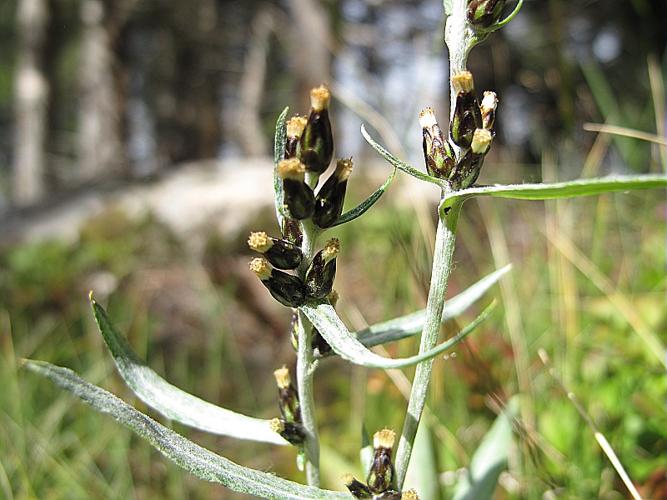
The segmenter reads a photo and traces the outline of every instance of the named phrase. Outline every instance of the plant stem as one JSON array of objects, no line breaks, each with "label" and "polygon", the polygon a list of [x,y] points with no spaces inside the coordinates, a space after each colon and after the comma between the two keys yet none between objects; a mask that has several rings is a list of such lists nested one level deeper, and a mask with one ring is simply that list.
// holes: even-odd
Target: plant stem
[{"label": "plant stem", "polygon": [[[434,252],[431,280],[427,304],[426,318],[422,333],[419,352],[422,353],[434,347],[437,343],[455,245],[455,234],[462,202],[458,201],[452,206],[447,214],[439,216]],[[406,416],[396,456],[397,485],[400,491],[403,485],[420,419],[424,408],[432,370],[433,360],[417,364]],[[450,82],[452,76],[465,70],[469,52],[478,41],[467,20],[468,0],[453,0],[452,11],[446,22],[445,40],[449,50]],[[450,83],[450,113],[453,117],[457,95]],[[455,147],[457,157],[461,154],[460,149]]]},{"label": "plant stem", "polygon": [[[298,330],[297,363],[296,367],[297,385],[302,423],[306,436],[304,445],[306,477],[308,485],[320,487],[319,463],[319,439],[316,421],[315,408],[313,392],[313,381],[316,362],[313,358],[312,345],[312,325],[303,313],[298,312]],[[305,274],[314,254],[319,232],[318,228],[309,220],[304,220],[301,225],[303,236],[303,241],[301,246],[304,257],[298,271],[300,277],[305,279]],[[306,182],[313,187],[317,182],[317,175],[307,174]]]},{"label": "plant stem", "polygon": [[[469,52],[477,42],[474,33],[470,27],[467,20],[467,6],[468,0],[453,0],[453,8],[452,13],[447,19],[445,33],[445,41],[449,50],[449,67],[450,77],[465,70]],[[450,84],[450,115],[453,116],[456,99],[456,93]]]},{"label": "plant stem", "polygon": [[312,337],[312,326],[305,316],[299,311],[298,342],[296,373],[302,423],[306,436],[304,445],[306,476],[308,485],[319,487],[320,480],[319,473],[319,440],[315,415],[315,408],[313,394],[313,379],[315,366],[311,347]]},{"label": "plant stem", "polygon": [[[422,332],[419,352],[422,353],[435,347],[438,339],[449,277],[451,270],[455,244],[455,235],[461,204],[457,202],[444,217],[439,217],[434,250],[434,254],[430,287],[427,302],[425,324]],[[432,371],[433,359],[417,365],[413,382],[406,416],[396,455],[396,462],[397,484],[400,491],[404,482],[419,422],[424,408]]]}]

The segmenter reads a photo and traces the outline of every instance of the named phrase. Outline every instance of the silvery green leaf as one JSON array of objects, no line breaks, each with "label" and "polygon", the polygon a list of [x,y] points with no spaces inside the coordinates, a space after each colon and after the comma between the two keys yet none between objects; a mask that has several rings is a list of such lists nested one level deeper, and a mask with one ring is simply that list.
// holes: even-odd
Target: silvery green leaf
[{"label": "silvery green leaf", "polygon": [[[416,312],[373,325],[357,332],[357,338],[366,348],[402,339],[420,333],[423,327],[427,311],[423,309]],[[509,264],[491,273],[472,285],[464,291],[445,302],[442,319],[443,323],[450,319],[457,317],[470,307],[478,300],[513,267]]]},{"label": "silvery green leaf", "polygon": [[492,498],[501,472],[506,469],[513,436],[512,427],[512,421],[518,413],[518,400],[513,397],[500,415],[496,419],[493,425],[484,438],[474,454],[468,471],[457,483],[454,500],[486,500]]},{"label": "silvery green leaf", "polygon": [[488,316],[495,304],[494,302],[489,306],[471,323],[462,330],[454,337],[439,345],[433,349],[420,354],[409,357],[396,359],[383,357],[371,351],[360,342],[347,328],[338,316],[333,307],[327,303],[319,304],[304,304],[299,308],[336,353],[343,358],[358,365],[385,369],[407,367],[431,359],[449,349],[463,338],[471,333]]},{"label": "silvery green leaf", "polygon": [[346,494],[302,485],[276,476],[272,474],[241,466],[194,443],[177,433],[163,426],[110,393],[82,379],[72,370],[40,361],[26,360],[23,365],[30,370],[49,379],[57,385],[73,394],[98,411],[109,415],[147,441],[165,456],[182,468],[202,479],[221,484],[234,491],[263,498],[280,499],[345,499],[350,497]]},{"label": "silvery green leaf", "polygon": [[507,185],[482,186],[469,188],[458,191],[452,191],[446,192],[440,206],[441,212],[447,209],[457,202],[461,202],[469,198],[479,196],[488,196],[513,199],[528,200],[543,200],[595,195],[613,192],[667,187],[667,175],[634,175],[632,176],[613,176],[590,179],[581,179],[567,182]]},{"label": "silvery green leaf", "polygon": [[436,456],[433,444],[433,437],[426,421],[423,418],[418,428],[403,488],[404,490],[412,488],[418,492],[421,498],[430,499],[441,499],[439,476],[436,460]]},{"label": "silvery green leaf", "polygon": [[361,132],[363,137],[379,154],[393,166],[420,180],[434,184],[444,189],[445,183],[443,180],[431,176],[421,171],[402,161],[393,155],[371,137],[365,128],[365,127],[362,123]]},{"label": "silvery green leaf", "polygon": [[446,16],[450,16],[452,14],[453,10],[453,0],[443,0],[444,11]]},{"label": "silvery green leaf", "polygon": [[360,461],[364,477],[369,473],[372,463],[374,452],[373,445],[366,428],[365,424],[362,423],[362,442],[360,450]]},{"label": "silvery green leaf", "polygon": [[387,189],[395,177],[396,171],[396,167],[381,186],[369,196],[369,197],[356,207],[341,215],[334,223],[331,227],[334,227],[351,221],[361,216],[377,202]]},{"label": "silvery green leaf", "polygon": [[259,419],[240,414],[220,407],[196,397],[170,384],[145,364],[130,347],[126,340],[114,327],[103,308],[96,301],[90,300],[98,327],[113,357],[119,373],[131,390],[145,403],[166,417],[191,427],[215,434],[250,440],[283,445],[288,444],[283,438],[271,430],[268,420]]},{"label": "silvery green leaf", "polygon": [[290,108],[286,106],[279,116],[275,127],[274,148],[274,173],[273,177],[274,189],[274,199],[276,215],[279,225],[282,229],[282,222],[285,215],[284,211],[283,192],[283,184],[277,173],[277,168],[278,164],[283,158],[286,145],[286,118]]}]

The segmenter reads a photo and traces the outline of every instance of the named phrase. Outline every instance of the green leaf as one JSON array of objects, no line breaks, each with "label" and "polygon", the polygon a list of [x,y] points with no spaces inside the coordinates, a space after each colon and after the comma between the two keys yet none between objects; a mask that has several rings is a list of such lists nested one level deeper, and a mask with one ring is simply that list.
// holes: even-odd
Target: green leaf
[{"label": "green leaf", "polygon": [[374,450],[373,445],[368,432],[364,423],[362,423],[361,435],[362,439],[360,451],[360,461],[364,477],[367,476],[371,468],[374,454]]},{"label": "green leaf", "polygon": [[519,0],[516,5],[512,12],[504,19],[500,21],[493,26],[493,30],[499,29],[506,25],[513,20],[515,16],[519,13],[523,5],[524,0]]},{"label": "green leaf", "polygon": [[530,200],[543,200],[595,195],[613,192],[667,187],[667,175],[636,175],[634,176],[613,176],[601,178],[585,179],[555,183],[500,185],[474,187],[458,191],[452,191],[445,193],[440,207],[441,213],[458,201],[464,201],[469,198],[477,196],[488,196],[513,199]]},{"label": "green leaf", "polygon": [[[426,317],[426,308],[416,312],[373,325],[357,332],[357,339],[367,347],[379,345],[409,337],[421,333]],[[460,315],[478,300],[513,267],[509,264],[484,277],[464,291],[445,302],[442,319],[443,323]]]},{"label": "green leaf", "polygon": [[452,14],[453,10],[453,0],[443,0],[443,4],[444,8],[445,16],[449,16]]},{"label": "green leaf", "polygon": [[270,429],[269,421],[246,416],[217,406],[188,393],[170,384],[147,366],[130,347],[126,340],[114,327],[103,308],[92,299],[91,303],[97,324],[106,344],[112,355],[119,373],[131,390],[145,403],[166,417],[191,427],[215,434],[229,436],[237,438],[283,445],[288,444],[284,439]]},{"label": "green leaf", "polygon": [[496,419],[492,427],[485,436],[474,454],[467,474],[460,479],[455,490],[454,500],[486,500],[492,498],[501,472],[506,469],[513,436],[512,429],[512,421],[518,413],[518,399],[512,398],[504,410]]},{"label": "green leaf", "polygon": [[403,490],[413,488],[418,492],[421,498],[435,500],[441,498],[439,475],[438,470],[431,432],[426,421],[423,418],[418,428],[407,472]]},{"label": "green leaf", "polygon": [[331,227],[334,227],[351,221],[361,216],[377,202],[387,189],[395,177],[396,171],[396,167],[382,185],[375,191],[363,202],[353,209],[341,215]]},{"label": "green leaf", "polygon": [[366,141],[384,158],[393,166],[418,179],[427,182],[432,183],[442,188],[446,187],[443,180],[430,176],[423,172],[402,161],[390,153],[372,138],[366,130],[365,126],[362,123],[361,132]]},{"label": "green leaf", "polygon": [[328,303],[314,304],[305,304],[299,307],[313,325],[336,353],[343,358],[355,364],[363,366],[387,369],[392,368],[399,368],[414,365],[432,358],[451,348],[472,332],[480,323],[486,319],[495,305],[495,301],[483,311],[473,322],[468,325],[455,336],[434,348],[419,355],[399,359],[388,358],[378,355],[366,348],[347,328],[340,319],[332,306]]},{"label": "green leaf", "polygon": [[83,380],[72,370],[40,361],[26,360],[23,365],[28,369],[50,380],[60,387],[70,392],[98,411],[109,415],[147,441],[165,456],[184,469],[204,480],[219,483],[235,491],[263,498],[282,499],[350,499],[348,494],[325,490],[302,485],[267,473],[241,466],[190,441],[138,411],[112,394]]},{"label": "green leaf", "polygon": [[274,173],[273,177],[274,189],[274,199],[276,215],[279,225],[282,229],[282,222],[285,215],[284,211],[283,192],[283,184],[277,173],[277,167],[279,162],[283,159],[286,143],[286,118],[290,108],[286,106],[279,116],[275,127],[274,148]]}]

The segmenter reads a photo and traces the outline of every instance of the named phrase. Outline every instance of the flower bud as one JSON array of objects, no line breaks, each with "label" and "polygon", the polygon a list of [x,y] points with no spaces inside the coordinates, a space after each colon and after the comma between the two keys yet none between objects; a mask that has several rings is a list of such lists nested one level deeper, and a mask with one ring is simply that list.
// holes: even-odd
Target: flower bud
[{"label": "flower bud", "polygon": [[482,127],[482,117],[478,102],[475,94],[473,77],[471,73],[466,70],[457,74],[452,77],[452,85],[456,93],[456,99],[455,108],[450,127],[450,134],[453,142],[463,148],[468,148],[472,140],[472,136],[475,130]]},{"label": "flower bud", "polygon": [[332,237],[325,245],[323,249],[314,256],[310,266],[307,271],[305,280],[307,295],[312,298],[323,299],[332,292],[336,269],[336,258],[340,250],[340,243],[338,239]]},{"label": "flower bud", "polygon": [[475,27],[484,28],[488,28],[497,23],[500,19],[506,0],[471,0],[468,5],[467,16],[469,22]]},{"label": "flower bud", "polygon": [[255,258],[250,261],[249,269],[254,272],[276,300],[282,304],[289,307],[299,307],[305,300],[305,288],[303,283],[300,278],[278,270],[273,269],[267,260],[263,258]]},{"label": "flower bud", "polygon": [[483,128],[493,132],[495,121],[496,111],[498,103],[498,99],[496,93],[491,91],[485,91],[483,97],[480,107],[482,119]]},{"label": "flower bud", "polygon": [[279,177],[283,180],[284,196],[284,201],[292,217],[299,220],[309,218],[313,213],[315,205],[315,199],[312,189],[304,182],[305,174],[305,166],[298,159],[288,159],[280,161],[277,168]]},{"label": "flower bud", "polygon": [[285,440],[294,445],[302,445],[305,439],[305,433],[301,424],[288,422],[278,418],[274,418],[269,423],[271,430],[281,435]]},{"label": "flower bud", "polygon": [[301,422],[300,406],[297,392],[295,388],[292,384],[288,368],[284,366],[279,369],[274,371],[274,375],[278,387],[279,395],[279,406],[282,418],[287,422]]},{"label": "flower bud", "polygon": [[464,189],[473,185],[479,176],[485,155],[488,151],[491,142],[492,136],[490,132],[483,129],[478,129],[475,134],[471,148],[458,162],[452,177],[452,185],[456,190],[460,189]]},{"label": "flower bud", "polygon": [[392,453],[395,436],[395,431],[385,428],[375,433],[373,439],[374,452],[373,461],[367,479],[367,484],[374,493],[379,494],[391,489],[395,481],[395,477],[394,468],[392,462]]},{"label": "flower bud", "polygon": [[295,245],[300,247],[303,240],[303,236],[300,225],[298,220],[287,217],[284,217],[282,223],[281,232],[284,239]]},{"label": "flower bud", "polygon": [[493,138],[492,134],[489,130],[485,129],[476,129],[473,135],[473,138],[471,144],[471,149],[474,154],[481,155],[485,155],[488,151],[492,142]]},{"label": "flower bud", "polygon": [[251,249],[264,255],[267,260],[275,267],[279,269],[294,269],[298,267],[302,260],[303,255],[301,249],[297,246],[285,240],[273,238],[269,236],[264,232],[252,232],[249,237],[248,244]]},{"label": "flower bud", "polygon": [[317,193],[313,222],[321,228],[326,228],[331,226],[341,216],[342,212],[348,179],[353,169],[353,163],[351,158],[338,160],[335,170],[322,186]]},{"label": "flower bud", "polygon": [[295,115],[289,119],[286,124],[286,140],[284,158],[288,159],[296,157],[300,139],[307,122],[307,118],[297,115]]},{"label": "flower bud", "polygon": [[454,153],[449,143],[445,138],[433,112],[430,107],[423,110],[419,116],[419,122],[422,128],[423,138],[423,150],[427,172],[432,176],[447,179],[455,163]]},{"label": "flower bud", "polygon": [[305,164],[308,171],[320,174],[326,170],[332,160],[334,147],[333,136],[328,111],[330,99],[330,92],[324,85],[310,90],[311,109],[304,129],[299,142],[298,154],[301,161]]},{"label": "flower bud", "polygon": [[368,499],[372,498],[372,493],[368,486],[363,483],[355,478],[350,474],[345,474],[342,479],[345,485],[355,499]]}]

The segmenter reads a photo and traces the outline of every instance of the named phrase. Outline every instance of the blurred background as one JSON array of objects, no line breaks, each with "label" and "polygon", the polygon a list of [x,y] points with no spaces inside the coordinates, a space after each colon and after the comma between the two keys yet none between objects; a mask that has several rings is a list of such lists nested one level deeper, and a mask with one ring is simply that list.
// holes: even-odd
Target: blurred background
[{"label": "blurred background", "polygon": [[[324,82],[331,86],[337,155],[355,157],[349,206],[367,196],[390,171],[359,135],[362,122],[393,152],[417,166],[422,165],[418,111],[432,105],[444,124],[448,115],[448,69],[440,0],[190,0],[1,0],[0,5],[0,467],[0,498],[240,498],[223,489],[186,475],[130,433],[17,367],[19,358],[30,357],[66,366],[147,411],[122,383],[94,325],[86,298],[92,288],[140,355],[170,382],[203,398],[238,411],[269,418],[278,413],[272,370],[295,361],[288,334],[289,312],[275,303],[248,270],[247,231],[278,232],[271,215],[271,153],[274,122],[283,107],[306,113],[309,88]],[[515,268],[494,292],[503,307],[450,357],[435,362],[426,440],[446,498],[504,401],[519,393],[523,404],[507,471],[502,475],[496,498],[624,498],[628,495],[588,426],[537,357],[539,348],[549,353],[558,379],[576,394],[646,498],[667,498],[667,376],[645,339],[667,343],[667,204],[662,190],[556,202],[469,201],[463,214],[450,295],[510,261]],[[667,169],[665,82],[667,75],[667,3],[663,0],[527,0],[519,17],[472,52],[469,62],[478,90],[493,89],[499,94],[498,135],[480,178],[480,183],[563,180],[615,173],[656,173]],[[343,243],[336,286],[341,296],[339,311],[352,329],[423,307],[428,288],[437,192],[402,176],[368,215],[334,231]],[[401,428],[412,370],[392,372],[354,368],[336,359],[322,363],[315,393],[322,432],[325,487],[341,489],[340,474],[357,471],[362,422],[371,431],[386,425]],[[212,437],[174,424],[176,430],[242,464],[302,480],[291,451]],[[416,351],[415,340],[387,346],[392,356]],[[450,324],[442,335],[452,335],[462,325]]]}]

